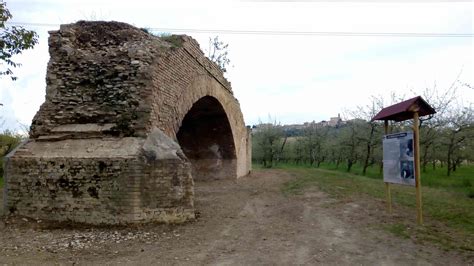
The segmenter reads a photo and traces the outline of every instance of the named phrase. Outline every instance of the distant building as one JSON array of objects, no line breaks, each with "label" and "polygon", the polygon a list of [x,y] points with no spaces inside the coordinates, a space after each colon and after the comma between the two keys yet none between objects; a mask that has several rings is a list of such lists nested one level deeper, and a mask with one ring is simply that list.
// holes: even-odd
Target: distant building
[{"label": "distant building", "polygon": [[328,126],[334,127],[339,126],[342,122],[342,118],[341,120],[340,115],[339,113],[337,117],[331,117],[329,121],[327,123]]},{"label": "distant building", "polygon": [[[314,127],[318,128],[323,127],[338,127],[345,124],[346,122],[341,119],[341,118],[339,113],[337,117],[332,117],[328,120],[330,121],[323,120],[319,122],[314,121],[310,122],[305,122],[302,124],[292,124],[280,126],[286,134],[290,136],[295,135],[299,135],[304,129]],[[274,125],[269,123],[262,124],[264,123],[261,124],[252,126],[252,130],[254,133],[260,131],[260,130],[265,127],[272,126]]]}]

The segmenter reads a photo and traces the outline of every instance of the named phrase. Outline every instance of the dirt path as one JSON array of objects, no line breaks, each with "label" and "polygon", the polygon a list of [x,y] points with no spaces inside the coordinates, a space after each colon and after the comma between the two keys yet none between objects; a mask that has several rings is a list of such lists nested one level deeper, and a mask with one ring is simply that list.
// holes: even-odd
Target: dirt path
[{"label": "dirt path", "polygon": [[35,222],[20,220],[21,225],[0,226],[0,264],[50,264],[54,262],[61,264],[105,264],[110,265],[123,264],[138,265],[155,264],[196,265],[210,264],[217,265],[287,265],[334,264],[393,265],[460,265],[469,264],[459,254],[441,251],[434,247],[417,245],[410,240],[398,238],[380,229],[383,218],[377,215],[382,207],[380,202],[359,199],[342,201],[333,199],[321,191],[313,189],[300,196],[285,197],[280,190],[283,183],[295,177],[290,174],[276,170],[254,171],[250,177],[234,180],[196,183],[196,207],[201,217],[195,222],[180,226],[152,225],[133,228],[71,229],[38,229]]}]

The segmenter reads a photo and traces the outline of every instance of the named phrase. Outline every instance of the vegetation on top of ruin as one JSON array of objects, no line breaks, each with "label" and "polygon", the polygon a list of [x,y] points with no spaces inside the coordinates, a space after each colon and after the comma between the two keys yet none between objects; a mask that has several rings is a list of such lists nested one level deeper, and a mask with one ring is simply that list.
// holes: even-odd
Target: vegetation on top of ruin
[{"label": "vegetation on top of ruin", "polygon": [[171,46],[173,47],[182,47],[183,43],[183,39],[181,35],[163,35],[159,38],[161,39],[173,45]]},{"label": "vegetation on top of ruin", "polygon": [[160,32],[156,33],[151,30],[152,29],[146,28],[140,28],[142,31],[153,36],[160,38],[160,39],[169,43],[173,46],[171,47],[182,47],[183,41],[182,35],[178,35],[172,34],[168,32]]},{"label": "vegetation on top of ruin", "polygon": [[227,68],[230,64],[230,60],[228,57],[228,50],[229,44],[223,42],[223,41],[219,40],[219,36],[216,36],[212,38],[209,38],[209,46],[207,50],[207,57],[212,61],[221,69],[223,73],[227,73]]},{"label": "vegetation on top of ruin", "polygon": [[[209,37],[209,47],[204,51],[208,54],[206,56],[212,61],[220,68],[223,73],[226,73],[231,61],[228,57],[228,50],[229,44],[225,43],[219,39],[219,36],[214,36],[213,38]],[[161,32],[155,33],[149,28],[140,28],[143,32],[160,38],[160,39],[172,44],[172,47],[182,47],[183,42],[182,35],[178,35],[172,34],[168,32]]]}]

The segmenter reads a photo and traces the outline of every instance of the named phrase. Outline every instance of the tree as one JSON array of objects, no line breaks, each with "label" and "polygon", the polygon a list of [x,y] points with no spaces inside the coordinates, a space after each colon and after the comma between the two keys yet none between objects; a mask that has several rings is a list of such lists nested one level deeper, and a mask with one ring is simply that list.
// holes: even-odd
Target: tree
[{"label": "tree", "polygon": [[208,57],[211,61],[215,62],[224,73],[228,71],[226,67],[230,64],[230,59],[228,59],[228,44],[223,43],[225,42],[220,41],[218,36],[213,37],[215,38],[209,38],[209,44]]},{"label": "tree", "polygon": [[263,167],[270,168],[276,164],[279,160],[284,149],[286,142],[286,138],[284,138],[284,133],[280,125],[275,122],[273,123],[265,123],[267,124],[260,123],[254,132],[252,138],[254,140],[253,151],[253,156],[255,160],[262,163]]},{"label": "tree", "polygon": [[346,126],[342,128],[340,138],[340,144],[342,147],[342,152],[344,156],[347,161],[347,167],[345,171],[350,172],[352,167],[357,161],[359,156],[358,151],[360,147],[361,142],[359,136],[360,131],[361,133],[361,128],[365,125],[366,121],[359,119],[354,119],[346,122]]},{"label": "tree", "polygon": [[421,160],[421,165],[423,172],[426,172],[426,168],[429,162],[435,162],[436,160],[435,156],[436,149],[434,148],[440,140],[441,134],[439,134],[441,129],[446,125],[446,118],[449,107],[453,104],[456,97],[458,78],[451,85],[450,87],[445,90],[438,90],[436,82],[432,88],[426,88],[423,93],[423,98],[435,109],[437,113],[424,118],[420,118],[420,138]]},{"label": "tree", "polygon": [[363,147],[361,147],[363,154],[361,154],[363,161],[363,166],[362,174],[365,175],[368,167],[376,160],[374,159],[372,160],[374,153],[375,147],[379,145],[379,141],[381,137],[380,126],[377,121],[371,121],[372,118],[382,109],[383,105],[383,99],[380,97],[372,97],[372,101],[371,104],[364,107],[358,106],[355,110],[350,112],[351,116],[357,119],[362,120],[366,122],[359,125],[358,135],[358,139]]},{"label": "tree", "polygon": [[[7,27],[6,24],[7,21],[12,18],[12,15],[8,9],[7,10],[6,3],[2,0],[0,0],[0,63],[2,64],[2,69],[0,69],[0,75],[10,76],[13,81],[17,79],[13,74],[12,68],[21,66],[21,64],[14,61],[12,58],[14,55],[21,54],[22,51],[33,48],[38,41],[38,35],[33,31],[27,30],[19,26],[15,26]],[[4,62],[6,65],[6,67],[3,66]]]},{"label": "tree", "polygon": [[292,157],[293,161],[295,164],[299,164],[303,162],[304,156],[305,140],[301,137],[297,136],[299,137],[296,137],[294,143],[290,144],[291,149],[292,153]]},{"label": "tree", "polygon": [[327,135],[327,129],[323,127],[316,124],[312,124],[304,130],[303,134],[306,144],[307,153],[310,165],[316,164],[316,167],[319,167],[321,163],[325,160],[325,155],[323,150],[323,146]]},{"label": "tree", "polygon": [[20,144],[22,140],[22,136],[7,130],[2,133],[0,133],[0,179],[3,173],[3,163],[4,157]]},{"label": "tree", "polygon": [[459,106],[450,110],[449,114],[446,118],[446,125],[443,131],[444,140],[442,142],[446,149],[447,176],[450,176],[451,172],[457,171],[456,169],[464,159],[467,159],[467,155],[473,151],[466,152],[467,142],[474,137],[474,111],[472,106],[466,107],[459,107]]}]

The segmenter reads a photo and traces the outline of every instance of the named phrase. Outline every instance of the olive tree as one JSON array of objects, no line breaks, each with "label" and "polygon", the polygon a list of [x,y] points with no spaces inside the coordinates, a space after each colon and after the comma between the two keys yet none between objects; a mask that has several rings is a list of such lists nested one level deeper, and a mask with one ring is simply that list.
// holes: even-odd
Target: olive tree
[{"label": "olive tree", "polygon": [[275,122],[273,123],[261,123],[254,129],[252,137],[253,141],[253,159],[262,164],[265,168],[270,168],[276,164],[279,160],[283,151],[286,140],[284,137],[284,133],[281,126]]}]

